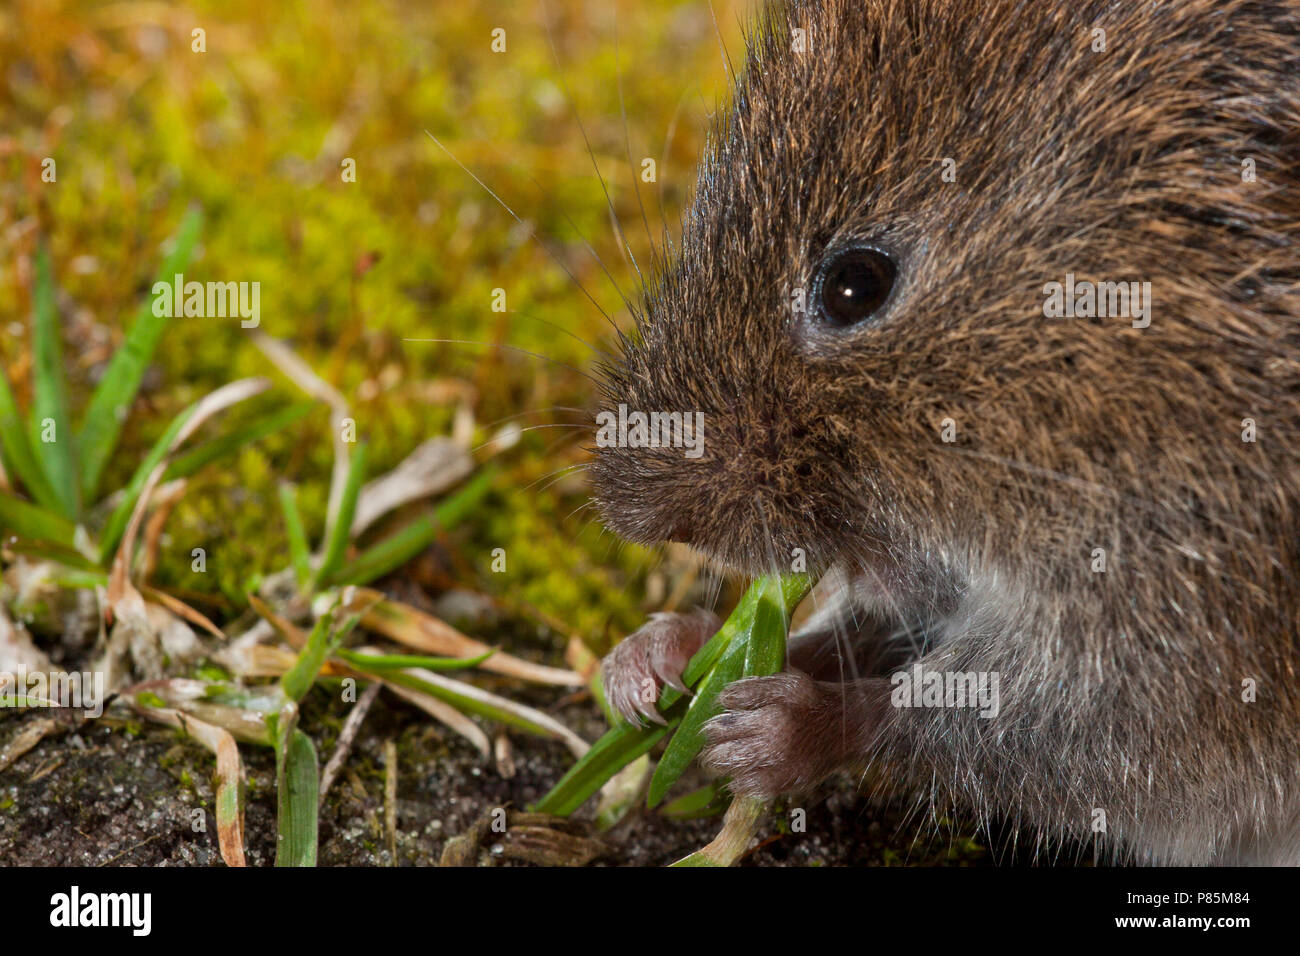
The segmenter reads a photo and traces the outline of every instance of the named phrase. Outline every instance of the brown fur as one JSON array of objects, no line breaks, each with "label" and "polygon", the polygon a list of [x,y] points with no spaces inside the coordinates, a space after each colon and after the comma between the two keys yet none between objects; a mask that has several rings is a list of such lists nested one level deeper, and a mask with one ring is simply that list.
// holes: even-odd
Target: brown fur
[{"label": "brown fur", "polygon": [[[799,744],[874,762],[894,790],[1015,819],[1046,838],[1088,837],[1094,808],[1106,809],[1110,851],[1147,860],[1300,859],[1300,344],[1300,10],[1298,0],[1060,0],[831,0],[772,6],[752,37],[748,65],[704,158],[696,198],[677,252],[653,280],[623,364],[608,371],[607,405],[705,412],[705,455],[689,461],[676,449],[601,449],[593,472],[605,522],[634,541],[684,540],[739,572],[784,568],[797,546],[819,567],[844,566],[864,580],[863,614],[927,633],[927,667],[1001,672],[1003,708],[993,721],[963,710],[892,710],[842,754],[823,739]],[[791,290],[808,287],[822,251],[851,237],[879,242],[895,253],[899,284],[879,320],[837,332],[791,312]],[[1043,286],[1069,273],[1080,279],[1152,282],[1152,325],[1135,330],[1127,319],[1045,318]],[[723,759],[714,764],[759,793],[793,777],[753,775]],[[791,53],[790,29],[811,29],[812,52]],[[1108,572],[1091,571],[1092,549],[1106,549]],[[1244,418],[1258,422],[1258,443],[1241,441]],[[1091,51],[1093,27],[1106,29],[1107,52]],[[956,159],[956,183],[941,181],[942,158]],[[1244,678],[1258,682],[1258,702],[1241,701]],[[942,419],[955,420],[957,442],[940,441]],[[1256,160],[1258,182],[1242,182],[1244,158]]]}]

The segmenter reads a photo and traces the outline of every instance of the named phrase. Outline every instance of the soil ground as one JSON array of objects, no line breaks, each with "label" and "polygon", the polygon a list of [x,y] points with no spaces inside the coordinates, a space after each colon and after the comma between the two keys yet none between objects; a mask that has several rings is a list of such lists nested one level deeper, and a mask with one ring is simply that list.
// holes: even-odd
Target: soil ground
[{"label": "soil ground", "polygon": [[[105,722],[86,722],[76,731],[51,735],[0,775],[0,865],[87,865],[104,866],[221,865],[213,815],[213,758],[195,743],[166,728]],[[467,743],[396,699],[379,699],[369,714],[343,772],[321,808],[319,862],[323,866],[436,865],[449,838],[469,831],[480,818],[499,807],[523,808],[538,798],[567,770],[572,758],[562,745],[520,735],[513,737],[515,773],[509,780]],[[988,865],[994,855],[956,828],[905,822],[900,810],[870,806],[845,778],[807,807],[807,832],[794,834],[767,827],[744,865]],[[596,865],[663,865],[700,848],[717,832],[721,819],[677,820],[638,810],[608,833],[598,835],[604,850]],[[246,778],[246,853],[249,866],[274,863],[275,819],[274,760],[269,749],[242,746]],[[385,835],[384,746],[390,738],[399,746],[395,861]],[[337,713],[309,705],[304,726],[320,744],[322,764],[332,750],[344,705],[336,704]],[[591,739],[601,726],[590,702],[562,706],[555,714]],[[476,856],[480,865],[518,863],[487,839]],[[9,740],[32,715],[13,716],[0,722],[0,745]],[[325,696],[317,694],[308,703],[319,705]]]}]

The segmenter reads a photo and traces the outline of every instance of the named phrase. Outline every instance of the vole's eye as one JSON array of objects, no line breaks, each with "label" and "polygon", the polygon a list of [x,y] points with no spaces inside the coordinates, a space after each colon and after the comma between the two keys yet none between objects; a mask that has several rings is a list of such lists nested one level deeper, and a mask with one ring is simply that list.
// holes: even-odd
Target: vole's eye
[{"label": "vole's eye", "polygon": [[893,286],[897,270],[892,260],[881,251],[868,247],[854,247],[834,253],[822,266],[817,282],[816,297],[821,315],[828,324],[840,327],[852,326],[869,318],[884,304]]}]

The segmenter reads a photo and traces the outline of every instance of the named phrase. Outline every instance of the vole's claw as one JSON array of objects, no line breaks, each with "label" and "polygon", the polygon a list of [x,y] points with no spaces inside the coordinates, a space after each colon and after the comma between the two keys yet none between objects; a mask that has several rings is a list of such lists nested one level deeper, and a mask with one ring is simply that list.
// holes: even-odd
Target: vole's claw
[{"label": "vole's claw", "polygon": [[833,770],[841,756],[831,742],[842,708],[832,685],[823,684],[798,671],[789,671],[768,677],[750,678],[732,683],[719,694],[718,701],[724,712],[704,724],[705,746],[700,755],[701,766],[729,779],[731,792],[765,798],[808,790]]},{"label": "vole's claw", "polygon": [[716,631],[721,624],[715,616],[701,610],[689,614],[659,613],[652,615],[649,621],[617,646],[602,662],[603,680],[607,700],[613,710],[632,723],[644,726],[646,721],[662,725],[666,722],[655,706],[663,687],[668,686],[682,692],[688,692],[680,676],[693,655]]}]

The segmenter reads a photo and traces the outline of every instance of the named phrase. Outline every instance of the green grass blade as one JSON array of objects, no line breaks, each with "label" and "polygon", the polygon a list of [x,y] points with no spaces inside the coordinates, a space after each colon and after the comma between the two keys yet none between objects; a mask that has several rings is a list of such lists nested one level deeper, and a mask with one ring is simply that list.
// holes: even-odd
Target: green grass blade
[{"label": "green grass blade", "polygon": [[276,866],[314,867],[317,861],[319,764],[315,747],[310,738],[301,730],[293,729],[284,745],[277,747],[277,841]]},{"label": "green grass blade", "polygon": [[320,618],[310,634],[306,645],[299,654],[295,664],[281,678],[280,685],[286,697],[295,702],[300,701],[311,687],[329,655],[335,652],[341,643],[359,622],[364,612],[351,614],[340,626],[335,627],[335,612],[331,611]]},{"label": "green grass blade", "polygon": [[414,519],[403,528],[367,549],[345,568],[340,569],[328,584],[333,585],[366,585],[405,564],[435,540],[439,532],[455,525],[483,499],[495,477],[495,469],[486,469],[437,506],[431,515],[423,515]]},{"label": "green grass blade", "polygon": [[122,500],[110,516],[100,537],[100,562],[107,565],[112,559],[149,476],[165,457],[183,427],[198,409],[197,401],[175,417],[164,434],[157,439],[144,459],[140,463],[124,491]]},{"label": "green grass blade", "polygon": [[552,729],[534,722],[522,713],[496,704],[470,692],[463,692],[440,683],[436,684],[404,671],[380,669],[374,673],[387,682],[419,691],[442,700],[466,714],[474,714],[495,722],[511,726],[539,736],[556,739],[557,735]]},{"label": "green grass blade", "polygon": [[568,816],[580,807],[620,770],[653,748],[677,723],[673,718],[666,727],[656,725],[644,730],[624,722],[604,734],[545,796],[530,809],[536,812]]},{"label": "green grass blade", "polygon": [[[97,583],[107,584],[107,576],[97,563],[70,545],[57,543],[47,538],[29,538],[24,536],[16,541],[11,537],[4,541],[5,549],[11,553],[25,556],[40,561],[48,561],[58,565],[63,571],[72,570],[92,572],[97,576]],[[4,523],[0,520],[0,535],[4,535]],[[58,577],[61,571],[51,573],[52,578]],[[82,587],[87,585],[78,583],[69,586]],[[67,521],[56,515],[61,523]]]},{"label": "green grass blade", "polygon": [[740,677],[763,676],[778,672],[783,666],[790,613],[808,591],[810,583],[806,575],[793,575],[783,578],[763,577],[754,583],[721,630],[730,634],[726,649],[718,661],[697,686],[686,714],[660,760],[650,783],[647,800],[648,806],[656,807],[703,747],[703,725],[720,712],[716,699],[723,688]]},{"label": "green grass blade", "polygon": [[15,535],[21,538],[58,545],[70,549],[74,549],[75,526],[60,514],[25,501],[11,494],[0,493],[0,530],[6,535]]},{"label": "green grass blade", "polygon": [[364,480],[368,445],[361,443],[355,450],[350,460],[348,474],[340,501],[339,511],[330,524],[329,538],[325,545],[325,552],[315,578],[318,588],[328,586],[332,577],[342,563],[351,534],[351,527],[361,486]]},{"label": "green grass blade", "polygon": [[497,649],[493,648],[487,652],[471,658],[457,658],[410,655],[382,655],[364,654],[340,649],[336,656],[359,669],[378,674],[391,670],[399,670],[409,668],[422,668],[433,671],[443,671],[469,669],[476,667],[495,654]]},{"label": "green grass blade", "polygon": [[16,477],[31,497],[45,508],[56,511],[60,510],[60,502],[46,478],[43,469],[33,453],[27,434],[27,423],[18,408],[7,377],[0,371],[0,448],[3,452],[3,461],[11,477]]},{"label": "green grass blade", "polygon": [[[69,416],[53,275],[48,249],[43,244],[37,253],[35,283],[33,293],[32,341],[33,359],[33,403],[30,426],[32,446],[57,500],[60,512],[68,519],[75,520],[81,510],[74,437]],[[53,441],[45,440],[48,422],[53,422]]]},{"label": "green grass blade", "polygon": [[728,798],[719,783],[713,782],[690,792],[664,805],[659,812],[666,816],[682,820],[699,819],[717,815],[727,810]]},{"label": "green grass blade", "polygon": [[278,489],[279,500],[284,518],[291,556],[292,564],[300,591],[306,592],[311,580],[312,573],[310,554],[310,546],[307,540],[301,515],[297,504],[296,491],[293,485],[283,482]]},{"label": "green grass blade", "polygon": [[762,816],[767,812],[767,803],[760,798],[738,795],[727,809],[722,830],[706,847],[670,865],[674,867],[733,867],[744,855],[752,842]]},{"label": "green grass blade", "polygon": [[694,759],[704,744],[702,725],[721,711],[715,700],[722,689],[742,676],[744,664],[745,648],[743,642],[734,642],[718,663],[706,676],[696,689],[696,693],[681,723],[659,761],[651,780],[646,803],[651,809],[659,804],[668,791]]},{"label": "green grass blade", "polygon": [[[661,693],[657,706],[669,726],[652,725],[640,728],[622,720],[605,734],[533,808],[537,811],[567,815],[577,809],[619,771],[648,751],[671,730],[680,724],[684,707],[681,703],[683,694],[667,686]],[[759,601],[760,590],[756,585],[748,590],[724,625],[692,658],[683,672],[682,679],[687,686],[694,686],[714,670],[725,653],[731,648],[742,623],[752,617]]]},{"label": "green grass blade", "polygon": [[[669,751],[682,732],[683,717],[682,694],[672,688],[664,688],[657,706],[668,726],[654,725],[641,727],[622,721],[605,734],[532,809],[538,812],[568,815],[577,809],[619,771],[651,749],[669,733],[674,731]],[[762,600],[777,594],[792,608],[807,590],[806,577],[792,587],[784,579],[781,589],[767,589],[768,578],[757,582],[748,590],[724,625],[692,658],[683,672],[683,682],[689,686],[700,685],[691,703],[691,710],[702,694],[711,691],[714,697],[728,681],[725,676],[733,671],[737,677],[744,669],[746,636]],[[662,791],[650,806],[654,806],[699,751],[699,743],[692,749],[683,744],[673,768],[660,778]],[[708,683],[714,675],[719,675],[716,688]]]},{"label": "green grass blade", "polygon": [[746,651],[742,677],[766,676],[780,672],[785,667],[786,649],[790,615],[809,589],[808,579],[803,576],[792,576],[782,579],[773,578],[763,579],[764,591],[757,604],[746,644]]},{"label": "green grass blade", "polygon": [[[93,500],[104,467],[116,447],[124,421],[137,393],[145,370],[170,319],[153,315],[152,295],[139,306],[135,320],[122,345],[114,354],[92,397],[77,437],[80,454],[80,486],[86,500]],[[176,234],[171,252],[164,260],[159,273],[160,281],[172,282],[174,274],[181,273],[189,262],[201,228],[202,214],[193,208],[185,216]]]},{"label": "green grass blade", "polygon": [[54,571],[48,580],[62,588],[93,590],[98,587],[108,587],[108,573],[101,570],[71,568]]},{"label": "green grass blade", "polygon": [[431,544],[439,534],[440,526],[430,515],[421,515],[396,532],[362,552],[358,557],[336,573],[331,584],[350,585],[366,585],[404,564]]},{"label": "green grass blade", "polygon": [[165,482],[191,475],[207,465],[280,430],[302,418],[319,404],[309,400],[290,405],[257,422],[215,438],[174,459],[163,477]]}]

